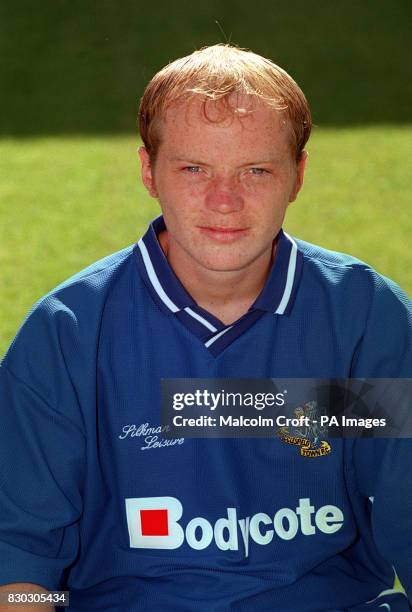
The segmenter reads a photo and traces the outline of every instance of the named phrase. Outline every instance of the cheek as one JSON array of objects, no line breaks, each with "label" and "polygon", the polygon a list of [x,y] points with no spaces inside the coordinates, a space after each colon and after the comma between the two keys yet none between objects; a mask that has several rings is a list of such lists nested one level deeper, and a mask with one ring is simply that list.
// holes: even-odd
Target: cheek
[{"label": "cheek", "polygon": [[190,203],[191,200],[204,196],[207,190],[207,182],[195,178],[191,179],[173,174],[162,177],[162,180],[157,183],[160,198],[162,198],[166,201],[173,201],[178,202],[180,206]]},{"label": "cheek", "polygon": [[240,183],[242,188],[246,194],[248,194],[259,197],[263,200],[270,200],[274,202],[282,199],[283,193],[287,191],[289,183],[285,176],[280,175],[269,174],[261,176],[246,176]]},{"label": "cheek", "polygon": [[269,202],[274,200],[276,196],[276,192],[275,188],[273,184],[266,181],[259,182],[251,180],[245,181],[242,185],[243,194],[245,198],[252,198],[261,202]]},{"label": "cheek", "polygon": [[202,209],[202,207],[199,202],[199,197],[195,190],[191,189],[181,190],[183,189],[175,190],[167,189],[159,195],[159,202],[167,224],[169,228],[178,231],[184,231],[184,227],[191,227]]}]

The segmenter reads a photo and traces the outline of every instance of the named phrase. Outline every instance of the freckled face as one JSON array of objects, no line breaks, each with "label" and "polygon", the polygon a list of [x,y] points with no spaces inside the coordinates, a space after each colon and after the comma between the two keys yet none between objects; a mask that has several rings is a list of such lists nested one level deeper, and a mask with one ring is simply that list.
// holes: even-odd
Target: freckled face
[{"label": "freckled face", "polygon": [[[168,110],[160,128],[161,142],[155,162],[152,166],[145,148],[140,150],[143,181],[150,194],[158,199],[164,216],[167,229],[168,258],[174,261],[183,275],[200,268],[216,271],[255,270],[260,261],[269,261],[273,240],[281,228],[288,204],[295,199],[303,181],[304,159],[296,165],[291,148],[289,127],[274,109],[254,99],[251,112],[243,116],[222,116],[222,107],[217,103],[208,103],[208,116],[220,120],[212,123],[204,117],[201,100],[195,99],[175,105]],[[250,97],[243,105],[251,109]],[[243,106],[240,95],[237,106]]]}]

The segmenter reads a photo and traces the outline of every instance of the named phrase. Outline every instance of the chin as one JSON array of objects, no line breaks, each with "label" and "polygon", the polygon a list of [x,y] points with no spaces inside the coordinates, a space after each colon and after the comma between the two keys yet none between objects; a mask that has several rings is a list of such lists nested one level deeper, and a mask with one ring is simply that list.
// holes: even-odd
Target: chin
[{"label": "chin", "polygon": [[239,257],[214,257],[197,260],[200,265],[208,270],[218,272],[232,272],[241,270],[247,267],[248,263],[252,262],[244,261],[240,260]]}]

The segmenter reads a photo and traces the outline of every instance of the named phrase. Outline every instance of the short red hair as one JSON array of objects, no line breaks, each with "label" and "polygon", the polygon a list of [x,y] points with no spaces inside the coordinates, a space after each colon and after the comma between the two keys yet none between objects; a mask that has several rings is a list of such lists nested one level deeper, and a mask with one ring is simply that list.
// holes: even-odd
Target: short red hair
[{"label": "short red hair", "polygon": [[[311,114],[308,103],[301,89],[288,73],[270,60],[250,51],[226,44],[218,44],[200,49],[185,57],[175,60],[156,73],[147,86],[141,100],[139,110],[139,124],[140,134],[146,149],[154,161],[160,142],[160,122],[164,118],[166,110],[173,104],[194,96],[202,96],[205,103],[209,100],[221,100],[232,113],[237,110],[229,101],[231,94],[238,93],[254,96],[281,112],[290,123],[292,134],[292,151],[296,161],[300,160],[305,145],[309,138],[312,126]],[[204,105],[204,112],[207,117],[206,109]]]}]

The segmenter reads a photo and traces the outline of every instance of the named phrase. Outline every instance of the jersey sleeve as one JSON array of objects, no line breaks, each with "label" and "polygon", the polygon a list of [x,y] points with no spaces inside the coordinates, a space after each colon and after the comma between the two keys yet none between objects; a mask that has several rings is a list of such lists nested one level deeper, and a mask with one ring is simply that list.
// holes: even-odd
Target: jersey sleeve
[{"label": "jersey sleeve", "polygon": [[34,310],[22,327],[0,367],[0,584],[19,582],[35,583],[52,590],[60,589],[65,569],[74,561],[78,552],[78,522],[82,512],[82,494],[85,459],[85,437],[79,416],[79,408],[68,362],[67,343],[74,340],[72,316],[49,302]]},{"label": "jersey sleeve", "polygon": [[357,482],[361,494],[371,500],[371,518],[373,534],[376,546],[383,557],[393,565],[411,603],[412,601],[412,439],[357,439],[354,446],[354,462]]},{"label": "jersey sleeve", "polygon": [[370,287],[366,319],[364,323],[364,332],[355,352],[350,375],[355,378],[407,378],[412,377],[412,304],[408,297],[396,283],[369,270]]},{"label": "jersey sleeve", "polygon": [[[373,533],[376,545],[383,557],[392,563],[412,603],[412,438],[401,439],[356,439],[354,446],[354,464],[360,491],[366,497],[371,499],[371,517]],[[352,377],[381,378],[412,378],[412,305],[405,293],[393,282],[376,275],[373,279],[374,288],[370,299],[368,318],[362,340],[358,347],[353,366]],[[412,396],[409,400],[412,409]]]}]

